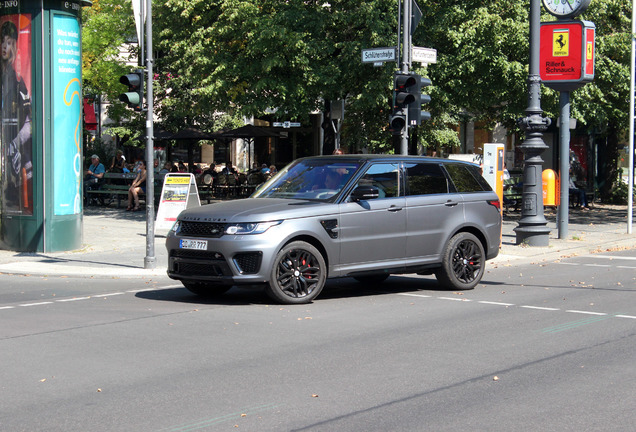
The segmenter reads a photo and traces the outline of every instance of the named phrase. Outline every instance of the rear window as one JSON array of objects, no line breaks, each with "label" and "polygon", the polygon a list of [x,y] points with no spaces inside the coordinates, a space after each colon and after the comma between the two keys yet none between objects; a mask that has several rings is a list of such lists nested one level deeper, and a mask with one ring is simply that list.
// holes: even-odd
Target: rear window
[{"label": "rear window", "polygon": [[457,191],[457,192],[464,193],[490,191],[492,190],[490,186],[481,175],[479,166],[474,165],[451,163],[444,165],[449,174]]},{"label": "rear window", "polygon": [[446,177],[439,164],[427,163],[405,163],[407,175],[407,194],[411,196],[417,195],[440,194],[448,193],[448,186]]}]

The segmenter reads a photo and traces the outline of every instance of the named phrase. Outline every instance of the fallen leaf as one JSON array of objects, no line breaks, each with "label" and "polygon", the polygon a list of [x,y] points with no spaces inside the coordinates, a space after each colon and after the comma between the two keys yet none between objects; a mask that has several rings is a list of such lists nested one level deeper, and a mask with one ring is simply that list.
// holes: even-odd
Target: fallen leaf
[{"label": "fallen leaf", "polygon": [[312,398],[317,398],[320,397],[316,394],[312,394]]},{"label": "fallen leaf", "polygon": [[498,376],[494,376],[493,379],[493,381],[498,381],[499,379],[499,377]]}]

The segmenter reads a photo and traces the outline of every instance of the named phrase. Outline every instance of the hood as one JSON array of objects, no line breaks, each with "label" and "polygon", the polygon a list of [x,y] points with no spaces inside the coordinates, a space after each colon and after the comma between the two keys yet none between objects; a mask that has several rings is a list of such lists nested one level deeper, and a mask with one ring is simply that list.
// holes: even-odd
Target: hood
[{"label": "hood", "polygon": [[227,201],[210,204],[184,210],[179,216],[179,220],[210,222],[259,222],[310,217],[318,215],[324,216],[338,213],[338,204],[304,200],[269,198],[247,198],[237,200]]}]

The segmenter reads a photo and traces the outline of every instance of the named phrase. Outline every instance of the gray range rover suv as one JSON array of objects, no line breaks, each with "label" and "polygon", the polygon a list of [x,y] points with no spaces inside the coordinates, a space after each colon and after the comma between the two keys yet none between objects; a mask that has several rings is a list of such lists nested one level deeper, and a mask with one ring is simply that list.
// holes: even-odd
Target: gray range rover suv
[{"label": "gray range rover suv", "polygon": [[327,278],[352,277],[361,282],[381,282],[390,275],[407,273],[434,274],[444,288],[462,290],[474,288],[484,275],[485,261],[497,256],[500,244],[502,219],[499,199],[481,175],[479,167],[473,164],[442,159],[408,156],[370,155],[341,155],[303,158],[293,162],[259,188],[250,198],[216,203],[185,210],[178,217],[166,240],[169,257],[168,277],[180,280],[187,289],[199,295],[219,295],[234,285],[265,285],[268,293],[275,301],[290,304],[307,303],[316,298],[324,287]]}]

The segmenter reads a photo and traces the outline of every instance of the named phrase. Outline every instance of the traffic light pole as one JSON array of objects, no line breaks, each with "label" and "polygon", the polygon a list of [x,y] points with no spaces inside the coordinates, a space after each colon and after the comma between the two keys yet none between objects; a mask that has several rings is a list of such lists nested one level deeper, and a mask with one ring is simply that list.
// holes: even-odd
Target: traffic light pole
[{"label": "traffic light pole", "polygon": [[154,111],[153,96],[153,56],[152,33],[152,0],[146,0],[146,49],[147,59],[146,63],[147,77],[146,144],[146,183],[147,187],[146,200],[146,255],[144,259],[144,269],[152,269],[156,268],[154,225],[155,220],[154,201],[154,146],[153,142],[154,136],[153,111]]},{"label": "traffic light pole", "polygon": [[[411,20],[411,4],[412,0],[402,0],[403,5],[402,14],[402,35],[403,39],[402,54],[402,63],[401,71],[405,74],[409,72],[410,63],[411,41],[411,34],[410,30]],[[408,109],[404,109],[404,113],[406,122],[401,134],[400,145],[400,155],[408,155],[408,127],[409,123],[408,114]]]}]

